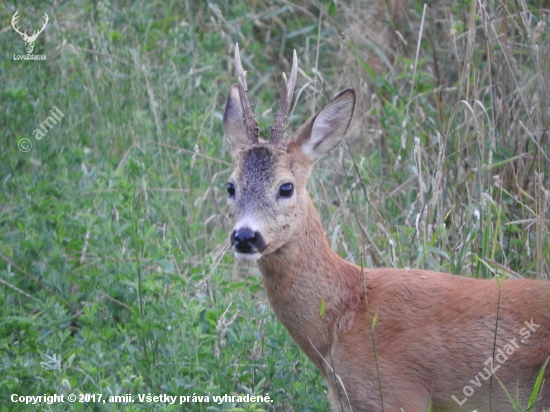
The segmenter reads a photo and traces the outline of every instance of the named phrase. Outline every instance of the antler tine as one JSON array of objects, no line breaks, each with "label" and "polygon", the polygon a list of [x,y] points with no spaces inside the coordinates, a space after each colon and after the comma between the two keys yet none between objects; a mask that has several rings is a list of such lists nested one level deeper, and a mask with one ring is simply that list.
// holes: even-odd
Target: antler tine
[{"label": "antler tine", "polygon": [[289,104],[292,100],[292,97],[296,81],[297,75],[298,64],[297,63],[297,57],[296,50],[293,50],[293,61],[290,76],[290,80],[288,86],[288,96]]},{"label": "antler tine", "polygon": [[297,77],[297,59],[296,50],[293,51],[293,61],[289,80],[288,82],[286,76],[283,72],[283,79],[281,89],[281,99],[279,105],[279,109],[276,116],[275,121],[271,129],[271,133],[270,144],[275,145],[279,144],[284,135],[286,127],[287,118]]},{"label": "antler tine", "polygon": [[238,79],[243,77],[243,81],[245,89],[247,90],[246,77],[246,73],[243,69],[241,60],[240,56],[239,47],[238,43],[236,43],[235,50],[235,64],[237,76]]},{"label": "antler tine", "polygon": [[41,29],[33,31],[33,35],[28,38],[32,41],[35,41],[38,37],[38,35],[42,33],[44,30],[49,20],[49,18],[47,14],[45,13],[43,17],[44,21]]},{"label": "antler tine", "polygon": [[238,81],[238,87],[245,129],[246,136],[252,144],[259,144],[258,135],[259,131],[257,123],[252,110],[247,88],[246,77],[246,73],[243,69],[240,57],[238,42],[235,48],[235,63]]},{"label": "antler tine", "polygon": [[40,34],[45,28],[49,20],[49,18],[47,14],[45,13],[43,17],[44,21],[42,28],[40,29],[36,35]]},{"label": "antler tine", "polygon": [[19,20],[18,10],[17,10],[13,17],[11,22],[12,24],[12,26],[16,32],[22,36],[26,36],[26,29],[24,33],[22,33],[19,29],[19,27],[16,27],[17,23],[18,18]]}]

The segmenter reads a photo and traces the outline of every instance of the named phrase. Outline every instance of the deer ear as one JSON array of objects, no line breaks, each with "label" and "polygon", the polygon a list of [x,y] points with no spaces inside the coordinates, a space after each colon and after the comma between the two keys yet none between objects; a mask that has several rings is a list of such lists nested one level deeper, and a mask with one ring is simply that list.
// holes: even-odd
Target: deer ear
[{"label": "deer ear", "polygon": [[230,143],[232,154],[241,147],[247,145],[248,142],[245,131],[243,116],[239,92],[237,85],[233,85],[230,90],[227,99],[226,106],[223,118],[223,126],[225,136]]},{"label": "deer ear", "polygon": [[346,89],[333,98],[325,107],[312,118],[305,123],[298,131],[293,139],[296,144],[300,146],[302,152],[311,162],[315,162],[327,154],[342,141],[349,126],[353,114],[355,102],[355,93],[353,89]]}]

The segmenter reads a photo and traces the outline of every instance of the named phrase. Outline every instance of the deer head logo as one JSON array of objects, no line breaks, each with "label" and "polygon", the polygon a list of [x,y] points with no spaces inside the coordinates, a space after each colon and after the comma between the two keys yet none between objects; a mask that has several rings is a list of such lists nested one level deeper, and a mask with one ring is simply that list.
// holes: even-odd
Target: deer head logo
[{"label": "deer head logo", "polygon": [[41,29],[33,32],[32,36],[27,35],[26,30],[23,32],[20,31],[18,26],[16,26],[19,16],[17,10],[11,21],[13,29],[19,34],[20,34],[25,43],[25,47],[28,54],[31,54],[33,50],[35,42],[39,35],[45,28],[49,20],[48,14],[44,14],[44,20],[43,25]]}]

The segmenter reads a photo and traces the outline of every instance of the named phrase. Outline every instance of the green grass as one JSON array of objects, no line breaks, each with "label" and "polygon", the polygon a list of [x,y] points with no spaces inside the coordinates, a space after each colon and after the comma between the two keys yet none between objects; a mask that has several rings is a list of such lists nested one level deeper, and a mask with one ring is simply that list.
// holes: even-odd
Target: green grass
[{"label": "green grass", "polygon": [[[300,69],[297,91],[304,87],[290,122],[293,130],[340,89],[354,87],[359,99],[347,143],[316,167],[309,187],[334,250],[357,264],[363,255],[367,266],[420,267],[484,278],[497,274],[545,278],[549,274],[550,162],[549,138],[550,111],[549,29],[548,12],[532,1],[529,15],[520,13],[520,3],[506,2],[507,8],[488,2],[484,11],[467,1],[428,8],[422,26],[423,4],[414,1],[390,16],[383,4],[330,2],[236,1],[219,3],[142,1],[112,3],[83,1],[54,3],[36,2],[0,4],[2,59],[1,65],[0,170],[0,410],[36,410],[10,401],[10,395],[74,394],[133,395],[135,404],[87,403],[40,405],[41,410],[248,410],[307,411],[328,410],[322,378],[271,313],[257,268],[234,260],[229,250],[224,185],[230,170],[229,145],[223,139],[221,122],[227,91],[235,80],[232,52],[235,41],[240,43],[260,130],[268,130],[277,102],[280,71],[289,71],[292,48],[298,51]],[[137,403],[137,394],[185,396],[269,394],[273,403],[195,403],[179,405]],[[51,20],[36,42],[34,54],[47,54],[46,62],[14,61],[12,55],[24,53],[23,41],[9,26],[15,9],[19,9],[21,27],[36,28],[45,11]],[[32,135],[55,105],[65,116],[39,141]],[[18,149],[18,141],[28,137],[34,147],[27,153]]]}]

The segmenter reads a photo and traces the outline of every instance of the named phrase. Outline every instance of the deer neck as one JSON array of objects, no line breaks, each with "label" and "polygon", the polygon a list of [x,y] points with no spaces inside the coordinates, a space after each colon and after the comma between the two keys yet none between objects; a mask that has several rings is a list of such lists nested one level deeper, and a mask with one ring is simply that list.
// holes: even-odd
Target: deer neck
[{"label": "deer neck", "polygon": [[[307,205],[301,226],[294,232],[299,234],[276,251],[261,257],[258,261],[267,295],[276,315],[302,349],[317,365],[319,369],[324,370],[323,360],[332,344],[335,328],[342,324],[342,317],[350,316],[350,304],[361,299],[360,295],[354,296],[353,290],[360,291],[360,268],[345,261],[332,251],[323,231],[322,224],[308,196]],[[321,306],[324,306],[324,316],[321,318]]]}]

